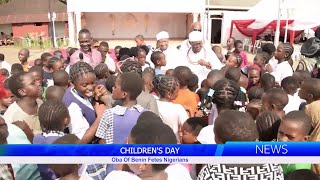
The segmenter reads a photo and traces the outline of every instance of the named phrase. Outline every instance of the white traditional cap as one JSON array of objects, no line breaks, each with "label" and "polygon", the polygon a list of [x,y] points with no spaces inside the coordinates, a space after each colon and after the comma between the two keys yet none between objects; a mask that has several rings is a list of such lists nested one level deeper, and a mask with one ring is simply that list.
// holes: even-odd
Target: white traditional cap
[{"label": "white traditional cap", "polygon": [[159,32],[156,36],[157,41],[163,39],[169,39],[169,35],[168,32],[164,31],[160,31],[162,32]]},{"label": "white traditional cap", "polygon": [[189,35],[189,41],[191,42],[202,41],[203,40],[202,33],[198,31],[192,31]]}]

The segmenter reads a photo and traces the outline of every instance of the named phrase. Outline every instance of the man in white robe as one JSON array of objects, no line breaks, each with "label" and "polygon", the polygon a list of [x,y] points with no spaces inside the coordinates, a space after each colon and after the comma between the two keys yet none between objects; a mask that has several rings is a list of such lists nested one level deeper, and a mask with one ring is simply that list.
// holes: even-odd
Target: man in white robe
[{"label": "man in white robe", "polygon": [[202,33],[198,31],[194,31],[189,34],[189,42],[191,46],[188,50],[184,55],[184,57],[185,61],[184,61],[183,65],[188,66],[192,71],[195,74],[199,77],[199,84],[206,78],[208,74],[211,70],[216,69],[220,70],[223,66],[222,64],[210,47],[208,50],[207,48],[203,47]]},{"label": "man in white robe", "polygon": [[[156,51],[160,51],[164,53],[166,58],[166,61],[167,63],[165,67],[163,67],[164,70],[173,69],[177,67],[178,66],[183,65],[183,64],[180,51],[175,47],[169,47],[169,36],[168,32],[165,31],[161,31],[163,32],[159,32],[156,36],[157,42],[157,49],[154,50]],[[147,61],[150,63],[151,67],[154,67],[154,65],[151,61],[150,59],[152,52],[149,52],[148,56],[147,57]]]},{"label": "man in white robe", "polygon": [[[187,39],[183,41],[180,48],[180,52],[183,54],[184,54],[189,50],[191,46],[189,42],[189,39]],[[198,31],[201,32],[202,30],[201,25],[202,24],[198,22],[194,22],[191,26],[190,33],[194,31]],[[211,49],[211,45],[210,42],[206,41],[204,41],[204,47],[207,49]]]}]

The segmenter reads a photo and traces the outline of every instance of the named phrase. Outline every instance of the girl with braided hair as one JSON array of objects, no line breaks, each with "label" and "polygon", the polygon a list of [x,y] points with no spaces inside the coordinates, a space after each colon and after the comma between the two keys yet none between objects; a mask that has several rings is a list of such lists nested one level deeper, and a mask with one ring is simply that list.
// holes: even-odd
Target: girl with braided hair
[{"label": "girl with braided hair", "polygon": [[272,74],[275,78],[276,82],[280,85],[281,81],[285,78],[293,75],[293,70],[290,64],[290,61],[292,61],[291,56],[292,55],[294,50],[293,46],[289,43],[283,43],[278,45],[275,55],[275,57],[278,61],[278,65],[277,66],[272,73]]},{"label": "girl with braided hair", "polygon": [[[37,134],[33,139],[33,144],[51,144],[56,140],[61,137],[65,135],[63,130],[67,127],[70,122],[70,118],[68,109],[63,103],[63,102],[56,100],[49,100],[51,101],[47,101],[40,106],[39,111],[39,119],[42,132],[41,134]],[[56,175],[55,174],[52,170],[48,168],[48,165],[44,164],[38,165],[42,179],[54,180],[56,179]]]},{"label": "girl with braided hair", "polygon": [[[211,93],[212,95],[212,101],[216,106],[218,114],[218,115],[227,110],[235,110],[244,111],[244,108],[247,104],[247,97],[246,95],[237,83],[231,80],[229,80],[223,79],[225,80],[220,80],[215,83],[213,87],[213,89]],[[201,131],[197,138],[198,141],[202,144],[215,144],[215,136],[212,129],[213,129],[214,125],[209,125],[204,128]],[[209,121],[214,123],[215,119],[211,120],[210,118]],[[213,115],[209,117],[211,117],[215,118],[218,116],[214,115]]]},{"label": "girl with braided hair", "polygon": [[159,111],[159,115],[162,119],[164,123],[171,127],[177,138],[178,141],[179,139],[179,129],[188,118],[188,115],[182,105],[178,104],[173,104],[172,101],[175,100],[178,94],[179,89],[179,85],[178,81],[175,77],[171,76],[161,75],[157,75],[155,78],[153,83],[156,91],[159,97],[159,100],[157,100],[157,103]]},{"label": "girl with braided hair", "polygon": [[92,67],[88,63],[82,62],[78,62],[71,66],[70,73],[70,79],[74,86],[66,90],[66,93],[64,94],[63,101],[67,106],[70,113],[71,120],[69,125],[69,129],[70,133],[78,136],[82,143],[88,143],[93,142],[95,133],[98,127],[100,118],[102,116],[104,109],[103,105],[100,105],[97,101],[102,101],[108,98],[107,92],[103,85],[96,85],[96,76]]}]

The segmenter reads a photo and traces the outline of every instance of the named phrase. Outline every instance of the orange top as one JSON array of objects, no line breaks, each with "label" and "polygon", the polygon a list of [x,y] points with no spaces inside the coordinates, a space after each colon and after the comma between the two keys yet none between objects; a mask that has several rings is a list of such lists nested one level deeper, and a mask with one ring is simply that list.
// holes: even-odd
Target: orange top
[{"label": "orange top", "polygon": [[172,102],[176,104],[180,104],[188,111],[189,115],[190,117],[190,115],[194,116],[197,111],[198,107],[198,103],[199,101],[197,97],[197,94],[193,92],[188,89],[180,89],[178,93],[178,95],[176,99],[172,101]]}]

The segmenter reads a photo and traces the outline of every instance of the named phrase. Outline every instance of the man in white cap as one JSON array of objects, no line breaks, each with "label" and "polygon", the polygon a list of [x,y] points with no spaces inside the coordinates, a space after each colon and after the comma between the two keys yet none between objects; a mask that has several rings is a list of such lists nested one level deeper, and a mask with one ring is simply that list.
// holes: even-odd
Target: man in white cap
[{"label": "man in white cap", "polygon": [[[177,48],[173,47],[169,47],[169,36],[168,32],[164,31],[160,31],[156,36],[157,42],[157,49],[154,51],[160,51],[164,53],[165,55],[166,61],[167,63],[165,67],[164,68],[165,70],[172,69],[180,65],[182,65],[181,56],[181,54]],[[153,64],[150,59],[152,53],[151,51],[148,55],[148,61],[150,61],[150,64],[154,65]]]},{"label": "man in white cap", "polygon": [[[183,41],[180,48],[180,52],[184,54],[188,51],[191,46],[190,42],[189,44],[189,39],[187,39]],[[194,31],[197,31],[202,32],[201,23],[199,22],[194,22],[191,26],[190,33]],[[206,49],[210,49],[211,48],[211,44],[208,42],[204,42],[204,45]]]},{"label": "man in white cap", "polygon": [[198,31],[194,31],[189,34],[189,42],[191,46],[187,51],[184,56],[185,62],[184,64],[190,68],[193,72],[195,74],[199,77],[199,83],[201,83],[206,78],[208,74],[211,70],[216,69],[220,70],[223,66],[222,64],[215,54],[211,49],[211,48],[208,49],[203,47],[203,42],[202,33]]}]

